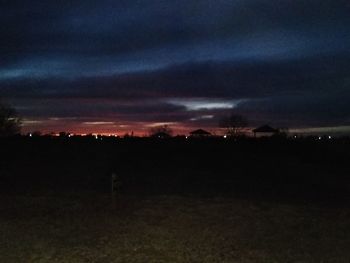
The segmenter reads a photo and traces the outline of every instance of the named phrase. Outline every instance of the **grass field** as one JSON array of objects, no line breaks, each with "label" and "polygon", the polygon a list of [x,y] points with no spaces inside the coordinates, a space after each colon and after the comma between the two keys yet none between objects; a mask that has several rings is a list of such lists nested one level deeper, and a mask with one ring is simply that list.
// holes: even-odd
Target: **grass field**
[{"label": "grass field", "polygon": [[320,203],[269,201],[254,199],[215,197],[210,198],[189,196],[120,196],[113,201],[109,195],[99,194],[71,195],[0,195],[0,262],[154,262],[350,262],[350,208],[343,206],[330,206]]},{"label": "grass field", "polygon": [[[68,140],[57,138],[14,138],[10,140],[0,140],[0,263],[15,262],[146,262],[193,262],[204,263],[227,262],[350,262],[350,168],[348,164],[350,153],[350,140],[323,141],[308,139],[295,140],[286,139],[256,140],[252,139],[230,140],[159,140],[140,139],[101,141],[79,138]],[[120,195],[113,201],[110,195],[112,171],[118,174],[120,181]]]}]

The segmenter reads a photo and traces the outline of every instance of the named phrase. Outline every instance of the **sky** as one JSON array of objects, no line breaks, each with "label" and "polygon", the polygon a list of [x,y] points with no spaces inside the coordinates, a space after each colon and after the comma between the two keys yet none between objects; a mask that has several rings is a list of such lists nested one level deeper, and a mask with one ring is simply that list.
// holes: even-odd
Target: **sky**
[{"label": "sky", "polygon": [[295,129],[316,129],[320,127],[344,128],[350,125],[350,2],[346,0],[176,0],[78,0],[72,1],[0,0],[0,99],[15,107],[23,119],[23,131],[90,133],[111,133],[122,134],[133,131],[138,134],[146,134],[153,126],[168,125],[178,133],[185,133],[196,128],[204,128],[216,132],[220,119],[231,114],[240,114],[247,118],[250,127],[269,124],[275,127]]}]

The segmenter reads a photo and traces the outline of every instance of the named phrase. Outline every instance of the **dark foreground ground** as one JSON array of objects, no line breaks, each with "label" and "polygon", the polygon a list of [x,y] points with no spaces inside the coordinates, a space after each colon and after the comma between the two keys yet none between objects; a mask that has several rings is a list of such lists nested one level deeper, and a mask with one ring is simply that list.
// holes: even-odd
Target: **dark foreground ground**
[{"label": "dark foreground ground", "polygon": [[[122,140],[44,139],[40,138],[22,139],[1,140],[0,181],[0,262],[350,262],[350,215],[349,200],[350,182],[348,161],[350,150],[350,144],[347,140],[329,141],[301,140],[241,140],[237,141],[213,140],[189,140],[176,139],[169,141],[133,140]],[[111,172],[117,173],[121,184],[120,190],[113,199],[110,193]]]}]

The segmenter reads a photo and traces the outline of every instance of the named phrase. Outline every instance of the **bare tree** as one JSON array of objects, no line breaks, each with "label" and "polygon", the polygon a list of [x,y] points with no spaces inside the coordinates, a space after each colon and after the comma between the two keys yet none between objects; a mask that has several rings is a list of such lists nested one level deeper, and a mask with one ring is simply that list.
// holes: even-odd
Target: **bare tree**
[{"label": "bare tree", "polygon": [[241,115],[237,114],[231,114],[230,116],[223,118],[220,120],[219,125],[222,128],[226,128],[227,130],[227,134],[231,136],[236,136],[241,134],[242,130],[246,127],[247,127],[248,123],[247,119]]},{"label": "bare tree", "polygon": [[21,125],[21,120],[18,116],[17,112],[11,107],[7,105],[0,103],[0,137],[3,137],[15,135],[19,133],[20,133]]},{"label": "bare tree", "polygon": [[168,138],[172,136],[173,132],[173,130],[167,125],[162,125],[164,126],[159,126],[151,128],[150,133],[150,137],[164,138]]}]

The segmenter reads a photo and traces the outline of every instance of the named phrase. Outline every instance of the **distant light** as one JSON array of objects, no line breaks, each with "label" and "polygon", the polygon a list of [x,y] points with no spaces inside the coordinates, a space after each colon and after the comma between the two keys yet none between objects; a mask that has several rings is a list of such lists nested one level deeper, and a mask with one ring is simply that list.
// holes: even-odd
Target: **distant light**
[{"label": "distant light", "polygon": [[98,139],[98,135],[95,135],[95,139]]},{"label": "distant light", "polygon": [[323,138],[320,136],[317,138],[320,140]]},{"label": "distant light", "polygon": [[188,139],[188,136],[185,136],[186,139]]},{"label": "distant light", "polygon": [[222,136],[226,139],[227,137],[227,135]]},{"label": "distant light", "polygon": [[330,136],[328,136],[328,139],[332,139],[332,137]]},{"label": "distant light", "polygon": [[32,133],[29,133],[29,137],[32,137]]}]

